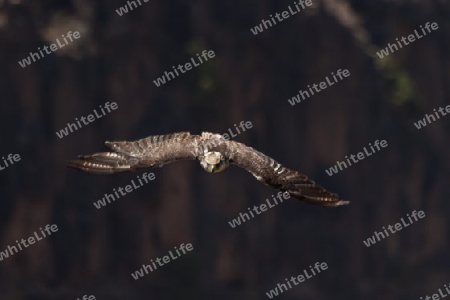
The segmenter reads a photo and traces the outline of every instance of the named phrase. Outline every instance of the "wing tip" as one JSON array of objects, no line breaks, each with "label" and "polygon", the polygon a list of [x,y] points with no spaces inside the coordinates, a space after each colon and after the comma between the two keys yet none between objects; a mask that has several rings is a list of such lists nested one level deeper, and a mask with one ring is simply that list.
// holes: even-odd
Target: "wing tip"
[{"label": "wing tip", "polygon": [[111,174],[113,173],[112,169],[104,166],[101,166],[89,163],[85,160],[79,159],[77,160],[68,160],[67,163],[67,167],[70,168],[75,169],[79,171],[94,174]]},{"label": "wing tip", "polygon": [[322,206],[331,207],[335,207],[349,205],[350,203],[350,201],[344,200],[338,200],[330,202],[329,201],[329,205],[325,204],[327,203],[323,203],[324,205]]},{"label": "wing tip", "polygon": [[338,194],[333,193],[329,193],[326,195],[321,196],[315,195],[308,195],[304,193],[297,191],[288,191],[288,192],[292,197],[310,204],[322,206],[327,207],[333,207],[344,206],[350,204],[350,201],[344,200],[339,199]]}]

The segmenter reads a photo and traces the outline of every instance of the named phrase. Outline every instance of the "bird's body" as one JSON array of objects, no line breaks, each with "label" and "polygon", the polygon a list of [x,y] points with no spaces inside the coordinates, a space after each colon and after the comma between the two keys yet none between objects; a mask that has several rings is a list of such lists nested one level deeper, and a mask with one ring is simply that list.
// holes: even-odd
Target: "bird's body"
[{"label": "bird's body", "polygon": [[250,172],[259,181],[267,185],[284,192],[286,191],[293,197],[312,204],[331,207],[345,205],[350,202],[339,199],[337,194],[333,194],[311,181],[307,176],[286,168],[271,158],[256,150],[241,143],[224,139],[222,135],[204,132],[200,135],[192,135],[188,132],[182,132],[167,135],[151,136],[135,141],[108,142],[104,143],[115,152],[102,152],[80,157],[76,160],[70,160],[68,166],[85,172],[100,174],[108,174],[131,171],[147,168],[159,167],[178,160],[199,160],[201,165],[207,172],[214,173],[219,172],[227,168],[230,164],[234,164]]}]

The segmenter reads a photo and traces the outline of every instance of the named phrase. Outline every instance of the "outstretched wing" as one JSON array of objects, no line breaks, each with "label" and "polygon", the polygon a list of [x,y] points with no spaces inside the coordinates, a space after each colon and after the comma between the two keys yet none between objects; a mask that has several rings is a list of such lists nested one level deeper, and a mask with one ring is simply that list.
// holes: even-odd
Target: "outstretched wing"
[{"label": "outstretched wing", "polygon": [[231,163],[235,164],[240,167],[245,169],[251,173],[261,182],[267,185],[284,192],[286,191],[293,197],[309,203],[322,206],[332,207],[349,204],[349,201],[340,200],[337,194],[332,193],[317,184],[313,181],[309,180],[307,176],[284,167],[273,159],[254,149],[237,142],[229,141],[227,145],[227,154]]},{"label": "outstretched wing", "polygon": [[81,156],[76,160],[70,160],[67,166],[86,172],[100,174],[108,174],[131,171],[144,168],[160,167],[171,162],[182,160],[196,160],[199,136],[197,135],[192,135],[188,132],[181,132],[167,135],[151,136],[135,141],[105,142],[105,144],[116,152],[102,152],[89,155]]}]

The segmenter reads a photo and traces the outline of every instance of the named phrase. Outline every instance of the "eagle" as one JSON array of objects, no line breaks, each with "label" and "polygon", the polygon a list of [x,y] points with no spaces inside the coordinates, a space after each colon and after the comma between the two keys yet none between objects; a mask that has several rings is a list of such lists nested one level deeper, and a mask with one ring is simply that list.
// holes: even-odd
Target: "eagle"
[{"label": "eagle", "polygon": [[311,180],[307,176],[286,168],[270,157],[250,147],[238,142],[226,139],[221,135],[203,131],[201,135],[192,135],[188,132],[181,132],[172,134],[151,136],[135,141],[117,141],[104,143],[114,152],[101,152],[90,155],[79,156],[77,160],[69,160],[67,166],[85,172],[96,174],[109,174],[133,171],[149,168],[160,167],[169,163],[181,160],[198,160],[205,171],[215,173],[224,171],[231,163],[248,171],[259,181],[266,185],[283,192],[288,192],[292,197],[308,203],[326,207],[332,207],[347,205],[349,201],[340,200],[337,194],[328,191]]}]

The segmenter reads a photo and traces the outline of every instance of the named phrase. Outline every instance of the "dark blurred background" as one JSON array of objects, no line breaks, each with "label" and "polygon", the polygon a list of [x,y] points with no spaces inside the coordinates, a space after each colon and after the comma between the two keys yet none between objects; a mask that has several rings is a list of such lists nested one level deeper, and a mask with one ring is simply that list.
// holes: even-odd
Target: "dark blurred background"
[{"label": "dark blurred background", "polygon": [[[60,231],[0,262],[0,299],[77,299],[86,294],[101,299],[268,299],[265,293],[317,262],[327,262],[329,269],[276,297],[282,299],[417,299],[434,293],[450,282],[449,227],[450,193],[448,189],[450,161],[449,148],[450,117],[446,116],[418,131],[413,124],[435,109],[450,104],[450,5],[449,1],[358,1],[313,0],[313,6],[254,36],[250,30],[272,14],[286,10],[293,1],[177,1],[150,1],[120,17],[115,10],[128,3],[123,0],[0,0],[0,24],[1,156],[18,153],[22,160],[0,172],[0,252],[48,224],[56,224]],[[333,209],[313,206],[291,199],[233,229],[227,223],[249,207],[263,203],[277,192],[255,180],[252,175],[234,166],[214,176],[203,171],[197,162],[181,162],[153,170],[156,180],[98,210],[92,204],[114,188],[124,187],[139,173],[97,177],[66,168],[66,161],[79,155],[106,150],[104,140],[131,140],[179,131],[223,133],[241,121],[252,121],[253,127],[235,138],[275,158],[286,166],[306,174],[321,185],[350,201],[350,205]],[[195,250],[135,281],[129,274],[182,243],[192,243]],[[292,107],[287,100],[311,83],[318,83],[338,69],[349,69],[351,76]],[[373,53],[428,22],[437,22],[440,28],[381,60]],[[388,141],[388,147],[331,177],[324,170],[378,139]],[[427,217],[368,248],[362,242],[386,225],[394,224],[414,210],[423,210]],[[49,45],[69,31],[79,31],[82,38],[24,68],[17,63],[41,46]],[[204,50],[214,50],[216,57],[159,87],[152,82],[176,65],[185,63]],[[117,102],[118,109],[61,139],[54,133],[107,102]]]}]

